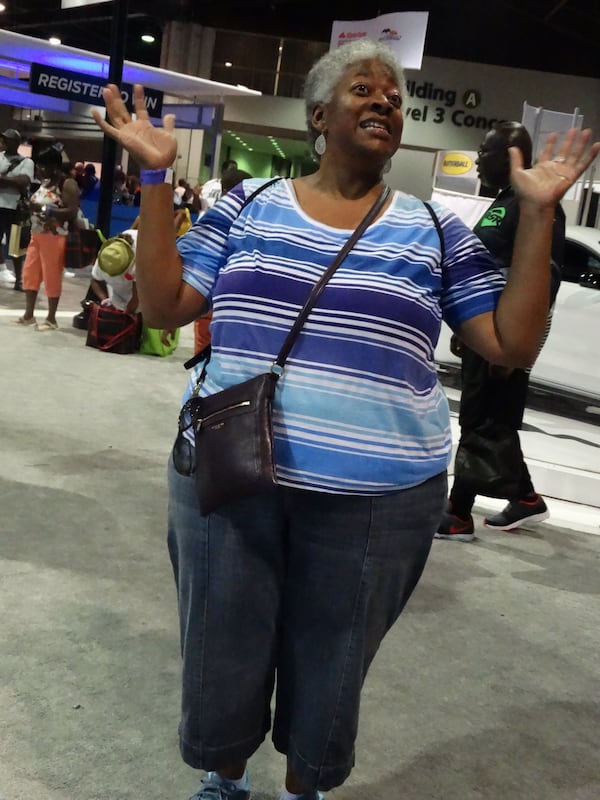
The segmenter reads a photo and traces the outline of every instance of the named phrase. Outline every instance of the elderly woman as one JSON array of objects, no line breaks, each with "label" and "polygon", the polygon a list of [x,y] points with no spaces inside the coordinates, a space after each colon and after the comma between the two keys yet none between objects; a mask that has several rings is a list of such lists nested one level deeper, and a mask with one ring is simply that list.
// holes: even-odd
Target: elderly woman
[{"label": "elderly woman", "polygon": [[[210,771],[193,800],[248,800],[250,793],[246,763],[271,728],[270,701],[276,681],[273,745],[288,758],[283,799],[317,800],[320,791],[341,785],[352,770],[362,682],[381,641],[402,610],[421,575],[445,504],[451,437],[447,402],[436,376],[433,354],[443,316],[468,344],[493,363],[523,366],[534,360],[546,320],[552,219],[556,203],[597,154],[600,142],[588,149],[590,133],[569,134],[555,156],[552,136],[535,168],[523,171],[518,151],[512,151],[512,183],[522,200],[518,239],[507,288],[482,244],[453,214],[438,207],[443,240],[422,201],[395,191],[329,282],[302,330],[275,390],[274,417],[277,484],[270,493],[233,502],[206,516],[200,514],[193,477],[178,473],[170,460],[169,546],[178,592],[183,659],[181,750],[187,764]],[[363,41],[326,54],[311,70],[306,81],[306,119],[321,163],[315,174],[274,183],[241,208],[259,182],[248,179],[231,191],[176,243],[167,217],[173,193],[165,170],[175,159],[174,119],[167,115],[160,130],[150,125],[140,86],[135,90],[137,119],[132,121],[114,85],[104,90],[110,124],[94,114],[101,129],[118,139],[144,169],[137,258],[139,290],[144,317],[155,327],[186,325],[213,306],[212,356],[201,392],[207,395],[267,371],[314,283],[381,193],[386,164],[399,147],[403,125],[403,75],[389,49]]]}]

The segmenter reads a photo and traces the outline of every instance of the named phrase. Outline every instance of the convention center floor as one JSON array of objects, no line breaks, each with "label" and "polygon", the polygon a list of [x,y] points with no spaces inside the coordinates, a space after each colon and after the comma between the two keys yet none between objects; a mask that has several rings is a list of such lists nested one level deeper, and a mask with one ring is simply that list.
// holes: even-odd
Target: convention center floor
[{"label": "convention center floor", "polygon": [[[2,357],[0,596],[0,800],[186,800],[201,777],[182,763],[178,754],[179,652],[175,594],[165,543],[166,491],[165,464],[175,431],[179,400],[187,377],[182,363],[192,354],[192,328],[183,329],[179,349],[167,359],[107,354],[85,347],[85,333],[70,326],[88,284],[85,277],[66,278],[57,331],[42,333],[12,323],[22,311],[23,294],[0,286],[0,352]],[[515,534],[484,529],[483,516],[499,504],[482,500],[475,510],[477,539],[469,545],[436,540],[423,578],[401,619],[390,632],[365,682],[355,769],[346,785],[326,795],[337,800],[596,800],[600,795],[598,740],[600,664],[600,516],[597,487],[600,426],[553,416],[538,409],[527,413],[523,447],[552,514],[548,521]],[[285,764],[267,739],[251,762],[254,800],[276,800]],[[458,394],[449,389],[455,432]],[[585,486],[578,503],[569,487]]]}]

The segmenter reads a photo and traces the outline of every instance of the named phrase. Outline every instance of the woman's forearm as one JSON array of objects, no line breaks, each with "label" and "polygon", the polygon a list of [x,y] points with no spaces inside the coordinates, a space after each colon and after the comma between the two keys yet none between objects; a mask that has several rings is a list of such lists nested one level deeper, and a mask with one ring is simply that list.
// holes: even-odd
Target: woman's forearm
[{"label": "woman's forearm", "polygon": [[136,280],[141,310],[150,326],[159,328],[176,327],[188,323],[201,313],[207,302],[194,290],[182,281],[182,263],[176,247],[173,220],[173,190],[171,184],[144,185],[142,192],[136,250]]}]

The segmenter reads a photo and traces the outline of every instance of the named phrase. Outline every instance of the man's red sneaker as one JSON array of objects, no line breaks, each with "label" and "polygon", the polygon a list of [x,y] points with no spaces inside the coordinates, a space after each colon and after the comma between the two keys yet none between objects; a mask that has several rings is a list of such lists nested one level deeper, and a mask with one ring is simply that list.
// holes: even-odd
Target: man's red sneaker
[{"label": "man's red sneaker", "polygon": [[468,519],[462,519],[448,511],[445,511],[439,524],[437,532],[434,534],[434,538],[467,542],[473,541],[474,537],[474,525],[472,516],[470,514]]}]

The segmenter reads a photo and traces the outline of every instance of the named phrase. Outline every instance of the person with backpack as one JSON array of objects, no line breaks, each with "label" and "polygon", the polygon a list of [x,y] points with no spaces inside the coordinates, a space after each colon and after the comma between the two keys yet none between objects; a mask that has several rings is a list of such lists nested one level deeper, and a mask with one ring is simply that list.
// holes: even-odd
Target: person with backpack
[{"label": "person with backpack", "polygon": [[[21,156],[18,152],[18,148],[21,142],[21,134],[15,129],[7,129],[0,136],[0,169],[0,240],[4,237],[8,246],[12,225],[22,223],[21,200],[27,193],[34,176],[34,164],[31,158]],[[15,278],[13,288],[18,291],[22,291],[22,257],[12,257]],[[5,262],[4,250],[0,246],[0,276],[9,272]]]}]

